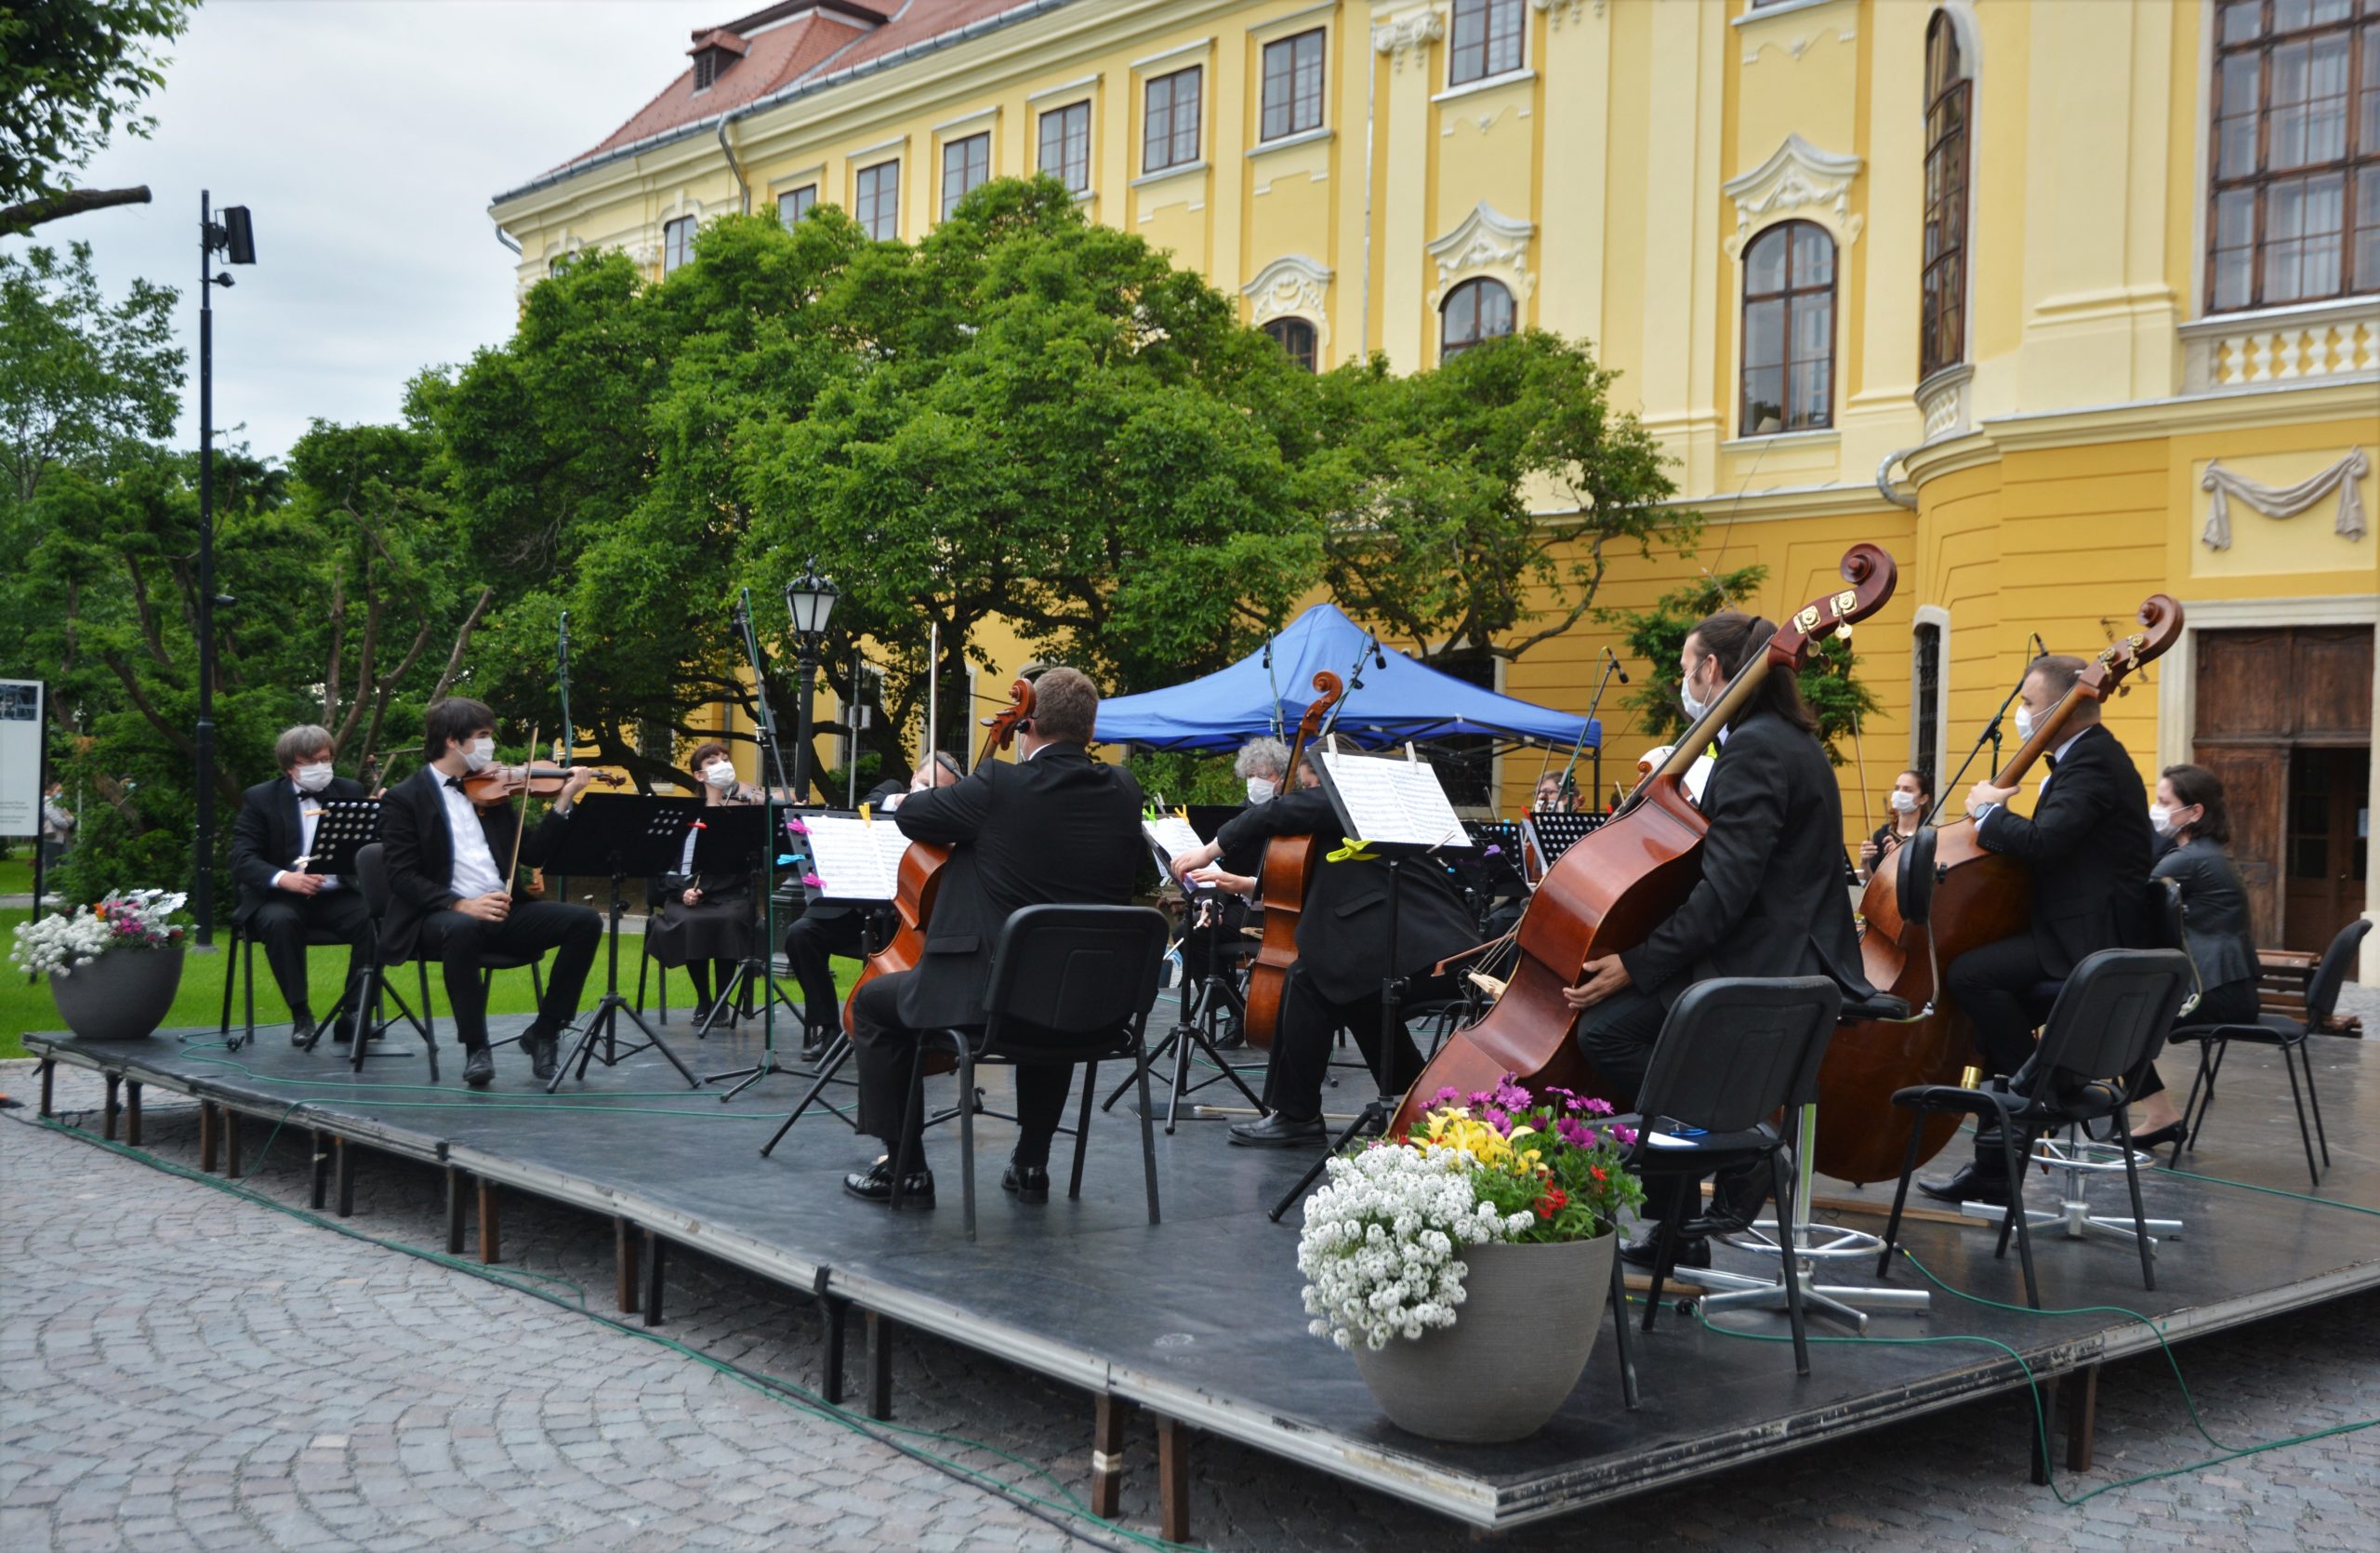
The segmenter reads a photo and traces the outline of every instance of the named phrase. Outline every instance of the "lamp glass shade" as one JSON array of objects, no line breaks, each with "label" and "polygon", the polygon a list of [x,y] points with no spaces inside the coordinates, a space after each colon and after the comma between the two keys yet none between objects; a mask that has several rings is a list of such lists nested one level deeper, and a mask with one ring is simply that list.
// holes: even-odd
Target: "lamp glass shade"
[{"label": "lamp glass shade", "polygon": [[831,581],[805,572],[804,577],[786,586],[786,599],[792,628],[797,636],[813,640],[824,635],[840,593]]}]

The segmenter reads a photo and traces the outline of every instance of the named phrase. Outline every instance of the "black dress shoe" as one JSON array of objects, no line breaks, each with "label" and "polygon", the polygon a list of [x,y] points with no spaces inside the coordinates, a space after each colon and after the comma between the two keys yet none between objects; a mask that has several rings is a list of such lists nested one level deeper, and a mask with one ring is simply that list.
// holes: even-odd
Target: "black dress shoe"
[{"label": "black dress shoe", "polygon": [[1947,1178],[1921,1179],[1915,1183],[1920,1192],[1937,1201],[1953,1203],[1971,1201],[2004,1206],[2008,1198],[2005,1177],[1995,1172],[1987,1174],[1971,1161]]},{"label": "black dress shoe", "polygon": [[1021,1202],[1031,1204],[1045,1204],[1050,1197],[1050,1178],[1046,1166],[1023,1164],[1012,1160],[1004,1174],[1001,1184],[1003,1190],[1016,1195]]},{"label": "black dress shoe", "polygon": [[1235,1146],[1281,1148],[1311,1147],[1328,1143],[1328,1135],[1320,1117],[1295,1121],[1276,1111],[1263,1118],[1234,1123],[1230,1126],[1228,1141]]},{"label": "black dress shoe", "polygon": [[463,1078],[466,1084],[473,1088],[486,1088],[495,1077],[495,1065],[491,1049],[483,1044],[470,1048],[463,1070]]},{"label": "black dress shoe", "polygon": [[2177,1143],[2184,1135],[2184,1124],[2177,1122],[2150,1132],[2133,1135],[2131,1140],[2132,1147],[2137,1151],[2151,1151]]},{"label": "black dress shoe", "polygon": [[557,1072],[558,1039],[551,1037],[524,1037],[522,1044],[532,1059],[533,1077],[540,1082],[552,1080]]},{"label": "black dress shoe", "polygon": [[356,1036],[356,1021],[350,1016],[343,1016],[334,1025],[332,1036],[335,1044],[345,1045],[351,1044]]},{"label": "black dress shoe", "polygon": [[292,1025],[291,1042],[294,1047],[308,1047],[316,1040],[318,1027],[313,1019],[307,1015],[294,1015]]},{"label": "black dress shoe", "polygon": [[[1673,1268],[1708,1269],[1712,1263],[1709,1240],[1701,1236],[1680,1237],[1676,1243]],[[1650,1273],[1657,1264],[1657,1231],[1649,1231],[1644,1239],[1622,1247],[1619,1254],[1624,1265]]]},{"label": "black dress shoe", "polygon": [[[880,1158],[866,1171],[849,1174],[844,1178],[843,1188],[847,1193],[866,1201],[888,1205],[892,1201],[893,1174],[889,1156]],[[902,1178],[902,1205],[930,1208],[934,1205],[934,1181],[931,1170],[919,1170]]]}]

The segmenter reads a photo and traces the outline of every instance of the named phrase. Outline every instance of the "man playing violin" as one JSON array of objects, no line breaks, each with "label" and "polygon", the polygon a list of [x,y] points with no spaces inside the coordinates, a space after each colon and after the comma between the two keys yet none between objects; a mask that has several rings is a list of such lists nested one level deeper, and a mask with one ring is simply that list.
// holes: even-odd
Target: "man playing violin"
[{"label": "man playing violin", "polygon": [[485,1087],[495,1075],[488,1042],[483,962],[489,954],[528,958],[554,951],[537,1016],[520,1042],[540,1081],[555,1073],[560,1033],[574,1014],[602,936],[602,918],[592,908],[515,897],[510,869],[543,863],[567,826],[575,801],[596,778],[591,769],[570,767],[549,814],[525,835],[513,803],[498,802],[480,808],[464,790],[465,781],[494,764],[493,710],[477,700],[450,697],[430,707],[425,719],[425,766],[387,793],[381,825],[391,899],[384,930],[384,954],[391,964],[416,956],[440,959],[450,1007],[467,1055],[463,1079],[473,1088]]},{"label": "man playing violin", "polygon": [[[1576,1037],[1618,1107],[1632,1108],[1671,1006],[1693,982],[1717,976],[1831,976],[1852,997],[1870,997],[1843,875],[1841,790],[1793,673],[1772,671],[1725,729],[1699,801],[1710,826],[1702,846],[1702,876],[1682,906],[1633,949],[1588,962],[1581,984],[1564,989],[1568,1005],[1580,1011]],[[1735,674],[1765,647],[1775,627],[1739,611],[1726,611],[1705,618],[1690,631],[1681,651],[1682,698],[1688,716],[1699,721],[1721,697]],[[1726,1216],[1750,1222],[1765,1195],[1761,1176],[1751,1168],[1722,1175],[1719,1196]],[[1708,1241],[1691,1238],[1680,1241],[1679,1265],[1709,1267]],[[1656,1237],[1649,1227],[1646,1237],[1621,1253],[1633,1265],[1649,1266]],[[1669,1204],[1648,1204],[1649,1213],[1685,1214],[1690,1195],[1684,1189]]]},{"label": "man playing violin", "polygon": [[[2102,724],[2099,702],[2085,695],[2069,713],[2029,818],[2006,807],[2018,790],[1977,781],[1966,798],[1983,848],[2024,859],[2032,869],[2032,914],[2029,930],[1963,954],[1947,968],[1944,986],[1973,1023],[1977,1054],[1989,1075],[2015,1074],[2033,1052],[2035,1029],[2055,1000],[2055,989],[2092,952],[2149,944],[2149,880],[2155,847],[2145,785],[2128,752]],[[2048,655],[2034,658],[2021,687],[2016,734],[2027,743],[2069,692],[2088,665],[2076,656]],[[1919,1189],[1941,1201],[2005,1203],[2006,1184],[1999,1134],[1978,1129],[1973,1161],[1946,1179],[1920,1180]]]}]

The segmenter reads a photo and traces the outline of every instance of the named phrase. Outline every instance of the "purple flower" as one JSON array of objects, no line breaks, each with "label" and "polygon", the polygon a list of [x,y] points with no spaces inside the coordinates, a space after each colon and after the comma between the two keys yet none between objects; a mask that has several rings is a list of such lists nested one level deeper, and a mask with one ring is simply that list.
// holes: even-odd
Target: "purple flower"
[{"label": "purple flower", "polygon": [[1583,1100],[1583,1109],[1590,1114],[1606,1116],[1614,1114],[1614,1108],[1606,1101],[1593,1097]]},{"label": "purple flower", "polygon": [[1480,1119],[1501,1134],[1509,1135],[1512,1126],[1512,1118],[1508,1112],[1490,1105],[1483,1108],[1480,1113]]},{"label": "purple flower", "polygon": [[1467,1099],[1467,1104],[1475,1108],[1488,1107],[1493,1102],[1494,1096],[1489,1091],[1476,1091],[1470,1094]]},{"label": "purple flower", "polygon": [[1493,1103],[1500,1108],[1509,1110],[1521,1110],[1532,1106],[1533,1100],[1528,1092],[1514,1082],[1514,1076],[1508,1074],[1500,1081],[1492,1095]]},{"label": "purple flower", "polygon": [[1567,1116],[1555,1121],[1554,1130],[1559,1139],[1566,1145],[1581,1148],[1593,1147],[1593,1135],[1585,1124]]},{"label": "purple flower", "polygon": [[1612,1130],[1613,1135],[1622,1147],[1633,1147],[1636,1142],[1639,1135],[1636,1130],[1624,1125],[1615,1124]]},{"label": "purple flower", "polygon": [[1449,1106],[1460,1106],[1464,1103],[1462,1094],[1449,1085],[1440,1089],[1432,1098],[1428,1107],[1433,1109]]}]

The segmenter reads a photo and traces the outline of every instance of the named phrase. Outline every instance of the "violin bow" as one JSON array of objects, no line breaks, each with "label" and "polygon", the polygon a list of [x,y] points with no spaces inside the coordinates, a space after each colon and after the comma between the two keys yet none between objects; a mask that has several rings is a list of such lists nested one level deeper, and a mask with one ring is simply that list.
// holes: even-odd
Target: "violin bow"
[{"label": "violin bow", "polygon": [[506,890],[509,892],[518,870],[522,838],[525,829],[525,817],[529,785],[526,774],[534,768],[538,739],[542,729],[533,724],[528,761],[523,769],[522,788],[520,796],[520,806],[516,818],[516,831],[510,864],[505,875]]}]

